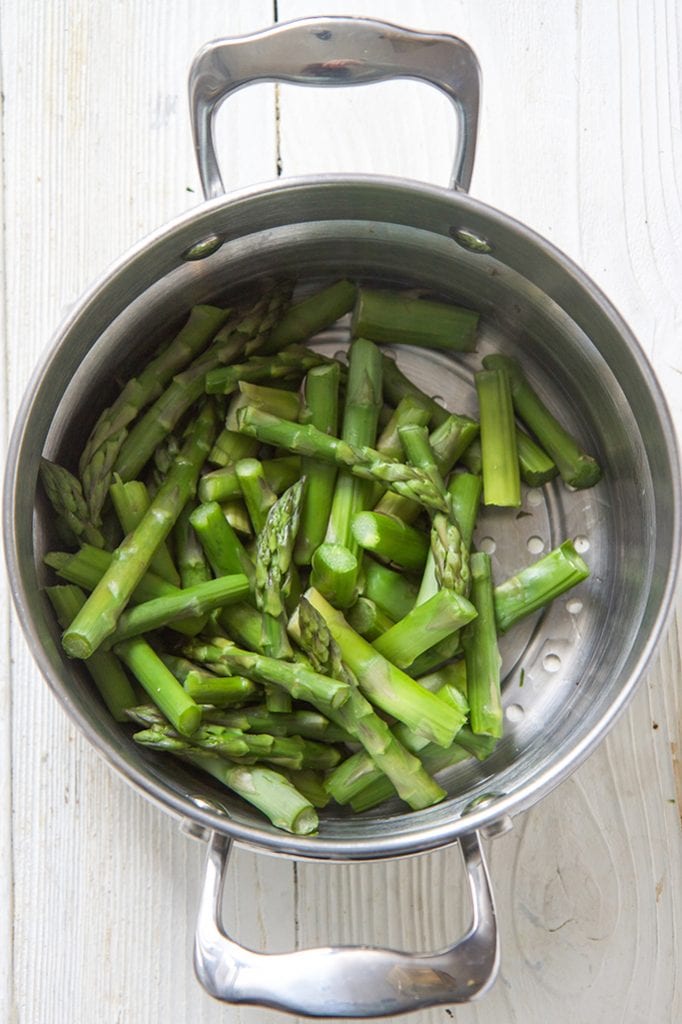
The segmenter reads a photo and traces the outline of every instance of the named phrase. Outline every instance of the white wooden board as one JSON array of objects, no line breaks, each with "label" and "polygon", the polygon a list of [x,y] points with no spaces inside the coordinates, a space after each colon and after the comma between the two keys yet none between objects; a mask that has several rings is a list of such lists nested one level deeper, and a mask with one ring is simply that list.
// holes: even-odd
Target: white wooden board
[{"label": "white wooden board", "polygon": [[[36,361],[64,312],[108,263],[147,232],[200,200],[190,141],[185,85],[188,63],[202,41],[268,26],[278,20],[323,13],[365,15],[462,35],[476,50],[483,71],[482,131],[471,193],[526,222],[576,259],[621,309],[652,360],[679,425],[682,421],[681,317],[682,256],[679,11],[671,0],[507,0],[374,0],[314,3],[303,0],[187,0],[138,2],[3,0],[0,6],[3,174],[2,295],[2,441]],[[0,828],[0,1020],[21,1024],[273,1022],[289,1019],[270,1011],[221,1006],[205,996],[192,976],[191,941],[204,850],[109,771],[67,720],[40,678],[16,622],[3,609],[3,666],[0,677]],[[682,878],[682,732],[679,615],[629,710],[586,765],[489,848],[504,945],[501,977],[490,995],[473,1006],[414,1014],[416,1024],[439,1021],[563,1024],[674,1022],[682,1019],[679,967]],[[454,137],[446,103],[424,87],[400,83],[363,91],[281,89],[277,115],[273,86],[260,86],[239,95],[221,115],[220,139],[225,181],[231,187],[275,176],[278,152],[284,175],[321,170],[380,171],[446,183]],[[226,914],[243,940],[272,950],[332,941],[385,941],[420,950],[456,936],[466,917],[456,850],[394,864],[357,866],[300,865],[238,852],[228,886]]]}]

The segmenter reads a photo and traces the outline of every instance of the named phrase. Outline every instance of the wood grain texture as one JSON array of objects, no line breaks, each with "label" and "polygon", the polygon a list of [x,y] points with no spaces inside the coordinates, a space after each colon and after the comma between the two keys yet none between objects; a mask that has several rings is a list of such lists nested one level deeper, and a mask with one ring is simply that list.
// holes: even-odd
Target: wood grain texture
[{"label": "wood grain texture", "polygon": [[[327,1],[277,0],[279,20],[320,13],[367,15],[461,35],[475,48],[483,71],[482,129],[471,193],[534,227],[576,260],[621,309],[652,361],[677,421],[682,426],[680,183],[682,178],[680,13],[674,0],[533,0],[401,0]],[[5,431],[50,331],[88,283],[140,236],[199,201],[184,92],[187,66],[198,46],[209,38],[265,27],[273,21],[274,3],[259,0],[95,3],[4,0],[0,10],[4,161],[2,334]],[[259,1009],[222,1007],[205,996],[192,976],[191,941],[204,849],[115,777],[71,726],[40,678],[14,621],[0,678],[0,766],[13,788],[0,790],[0,1020],[21,1024],[234,1022],[274,1024],[291,1018]],[[682,1018],[682,709],[680,695],[680,606],[630,709],[583,767],[488,848],[502,932],[502,973],[493,991],[477,1005],[416,1013],[415,1024],[454,1021],[484,1024],[674,1023]],[[239,939],[272,950],[333,941],[389,942],[403,948],[425,949],[452,940],[468,918],[458,852],[449,851],[389,864],[342,866],[300,864],[237,851],[228,882],[224,914]],[[279,154],[284,174],[342,170],[378,171],[446,183],[454,137],[447,104],[428,88],[400,82],[364,90],[281,90],[278,119],[271,85],[242,92],[220,115],[219,140],[226,182],[230,187],[274,177]]]}]

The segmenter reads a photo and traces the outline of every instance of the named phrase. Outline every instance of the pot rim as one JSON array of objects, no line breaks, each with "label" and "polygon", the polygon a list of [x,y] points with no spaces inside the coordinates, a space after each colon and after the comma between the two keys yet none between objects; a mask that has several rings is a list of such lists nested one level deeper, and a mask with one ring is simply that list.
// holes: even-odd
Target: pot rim
[{"label": "pot rim", "polygon": [[256,199],[265,193],[331,187],[361,188],[370,186],[443,200],[495,219],[540,250],[545,258],[571,277],[607,315],[627,347],[658,408],[670,463],[674,495],[681,492],[678,446],[667,401],[648,360],[627,324],[598,286],[574,262],[550,242],[518,220],[469,195],[438,186],[391,176],[346,174],[320,174],[281,179],[239,189],[180,214],[130,247],[84,292],[55,331],[30,380],[17,413],[8,450],[3,501],[3,529],[6,560],[12,595],[25,637],[36,641],[31,653],[47,683],[67,713],[104,760],[141,793],[168,812],[208,829],[228,834],[242,844],[268,852],[309,859],[369,860],[419,853],[450,844],[461,835],[518,812],[537,801],[577,768],[605,735],[631,699],[668,620],[679,568],[681,524],[680,500],[673,507],[672,547],[667,575],[652,628],[627,679],[601,719],[562,757],[534,775],[510,795],[500,796],[478,806],[469,813],[436,825],[418,825],[424,812],[410,812],[405,818],[413,827],[379,838],[333,838],[296,836],[243,824],[180,797],[173,789],[132,766],[102,741],[52,667],[32,617],[14,538],[14,505],[18,487],[17,470],[31,409],[53,361],[79,319],[99,301],[100,294],[143,253],[194,226],[209,220],[214,212]]}]

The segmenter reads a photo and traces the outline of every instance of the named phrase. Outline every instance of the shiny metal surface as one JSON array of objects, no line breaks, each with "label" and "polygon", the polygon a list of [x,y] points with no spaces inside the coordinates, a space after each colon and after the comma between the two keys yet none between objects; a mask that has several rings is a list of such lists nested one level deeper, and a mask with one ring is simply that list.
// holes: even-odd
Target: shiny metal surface
[{"label": "shiny metal surface", "polygon": [[213,141],[213,121],[216,110],[232,92],[258,81],[273,81],[328,87],[363,85],[399,78],[415,79],[435,86],[452,101],[458,123],[458,137],[451,178],[451,188],[468,191],[474,162],[480,92],[479,67],[472,50],[464,41],[453,36],[422,33],[379,21],[356,18],[329,17],[305,19],[280,24],[252,35],[209,42],[199,51],[191,68],[189,86],[194,143],[205,198],[212,199],[225,194]]},{"label": "shiny metal surface", "polygon": [[412,954],[370,947],[326,947],[279,954],[262,954],[240,946],[225,933],[222,922],[222,895],[231,844],[226,837],[215,832],[209,844],[195,940],[195,965],[197,976],[210,994],[226,1002],[251,1003],[313,1017],[367,1018],[399,1014],[429,1006],[466,1002],[485,993],[498,971],[499,953],[495,911],[485,858],[478,837],[472,833],[461,837],[459,842],[469,885],[473,910],[472,924],[464,937],[452,947],[434,954]]},{"label": "shiny metal surface", "polygon": [[[197,936],[197,968],[203,982],[220,998],[259,1003],[315,1015],[367,1016],[460,1000],[482,991],[494,975],[498,956],[492,900],[475,830],[494,836],[575,768],[606,733],[633,694],[666,619],[680,553],[680,478],[673,430],[658,384],[632,334],[599,290],[566,257],[521,224],[459,192],[380,177],[323,176],[287,180],[217,198],[159,230],[126,254],[74,309],[58,332],[24,399],[13,434],[6,477],[4,519],[6,554],[17,609],[41,670],[61,703],[108,762],[148,797],[181,818],[188,832],[199,837],[213,831]],[[482,311],[479,352],[458,358],[405,348],[396,357],[414,381],[456,411],[473,411],[472,375],[486,351],[502,350],[520,358],[538,392],[604,464],[604,480],[590,492],[573,492],[556,483],[540,491],[525,489],[520,515],[486,511],[479,524],[476,543],[492,551],[496,578],[502,578],[568,536],[577,537],[593,571],[577,598],[561,601],[504,639],[506,735],[490,760],[453,767],[443,778],[448,800],[423,812],[406,814],[396,802],[355,818],[338,809],[323,814],[319,837],[283,835],[236,799],[185,769],[144,752],[107,716],[79,666],[64,659],[52,615],[42,594],[42,554],[54,545],[50,515],[35,487],[41,452],[72,466],[94,419],[115,391],[113,381],[133,372],[196,302],[225,302],[283,271],[296,278],[300,292],[343,275],[374,283],[415,287]],[[323,950],[269,957],[240,949],[223,934],[217,907],[231,838],[271,853],[320,859],[375,859],[421,852],[460,840],[475,906],[474,930],[447,953],[421,957],[379,950]],[[208,45],[197,58],[191,81],[196,141],[206,194],[223,192],[209,130],[213,109],[231,91],[259,78],[339,85],[409,74],[454,91],[465,84],[456,178],[466,188],[471,173],[478,95],[477,65],[466,45],[448,37],[423,36],[380,23],[320,18],[258,34],[259,66],[245,39]],[[362,41],[371,56],[339,84],[339,54],[348,62]],[[334,351],[346,343],[343,325],[317,340]],[[456,51],[462,57],[450,79],[444,69]],[[345,995],[347,971],[353,969],[353,998]],[[329,1002],[319,1004],[320,979],[328,986]],[[303,982],[312,973],[318,998]],[[423,56],[438,57],[424,68]]]}]

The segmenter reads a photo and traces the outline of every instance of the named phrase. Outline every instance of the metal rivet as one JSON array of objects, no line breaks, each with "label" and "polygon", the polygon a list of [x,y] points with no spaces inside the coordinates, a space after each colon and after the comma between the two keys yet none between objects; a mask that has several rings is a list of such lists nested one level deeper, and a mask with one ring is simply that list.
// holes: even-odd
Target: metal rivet
[{"label": "metal rivet", "polygon": [[211,234],[190,247],[182,254],[182,258],[187,261],[193,261],[203,259],[215,253],[222,244],[222,238],[216,234]]},{"label": "metal rivet", "polygon": [[450,228],[450,234],[455,242],[468,251],[480,254],[486,254],[493,252],[493,247],[486,239],[469,229],[463,228]]}]

